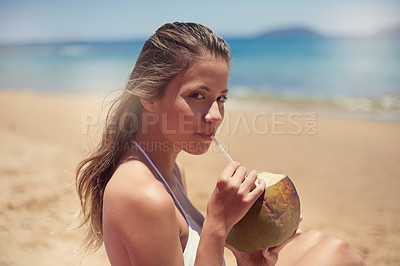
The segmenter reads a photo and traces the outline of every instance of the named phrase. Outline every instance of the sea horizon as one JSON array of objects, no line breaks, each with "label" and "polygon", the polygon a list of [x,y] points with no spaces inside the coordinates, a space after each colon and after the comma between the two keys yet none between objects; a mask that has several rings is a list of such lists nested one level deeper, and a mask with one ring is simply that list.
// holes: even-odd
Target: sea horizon
[{"label": "sea horizon", "polygon": [[[228,85],[230,92],[228,97],[235,100],[313,103],[337,106],[351,111],[400,110],[400,37],[364,38],[337,38],[305,38],[297,37],[289,38],[231,37],[226,39],[232,50],[233,57]],[[0,45],[0,90],[58,92],[106,93],[118,89],[123,89],[142,46],[145,40],[137,40],[103,41],[77,41],[8,45]]]}]

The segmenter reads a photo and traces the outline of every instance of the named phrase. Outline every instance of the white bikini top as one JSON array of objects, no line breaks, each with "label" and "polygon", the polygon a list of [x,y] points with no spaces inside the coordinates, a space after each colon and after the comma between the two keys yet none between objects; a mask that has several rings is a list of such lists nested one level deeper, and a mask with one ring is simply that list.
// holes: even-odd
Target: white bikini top
[{"label": "white bikini top", "polygon": [[[188,224],[188,229],[189,231],[187,243],[183,252],[184,262],[185,266],[194,266],[197,250],[199,244],[201,231],[202,227],[186,212],[168,184],[164,178],[155,165],[146,153],[134,139],[133,142],[135,145],[141,152],[152,166],[157,173],[164,184],[172,196],[175,204],[184,216],[185,219]],[[177,179],[175,175],[174,176],[178,184],[179,189],[181,194],[184,195],[184,199],[188,201],[186,202],[195,209],[195,207],[191,204],[184,191],[180,183]]]}]

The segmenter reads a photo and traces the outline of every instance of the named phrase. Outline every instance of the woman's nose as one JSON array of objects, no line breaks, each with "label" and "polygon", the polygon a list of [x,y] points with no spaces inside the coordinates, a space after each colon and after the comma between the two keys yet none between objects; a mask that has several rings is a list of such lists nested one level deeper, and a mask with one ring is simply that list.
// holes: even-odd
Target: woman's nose
[{"label": "woman's nose", "polygon": [[220,108],[217,101],[214,101],[212,105],[211,105],[204,118],[205,122],[210,123],[217,123],[221,122],[223,118],[223,113],[222,115],[223,110],[221,109]]}]

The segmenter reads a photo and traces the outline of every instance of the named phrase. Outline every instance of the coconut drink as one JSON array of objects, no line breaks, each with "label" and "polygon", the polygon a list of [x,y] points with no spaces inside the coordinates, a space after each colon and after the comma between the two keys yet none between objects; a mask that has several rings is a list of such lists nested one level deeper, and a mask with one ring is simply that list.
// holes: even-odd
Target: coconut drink
[{"label": "coconut drink", "polygon": [[[264,181],[266,185],[264,192],[255,202],[243,218],[238,223],[234,225],[227,237],[227,242],[236,249],[240,251],[248,252],[260,250],[276,246],[282,243],[295,233],[300,223],[300,201],[295,186],[287,175],[279,174],[275,174],[267,172],[259,172],[257,177]],[[234,162],[214,136],[211,136],[212,139],[229,161]]]},{"label": "coconut drink", "polygon": [[263,179],[266,184],[265,191],[256,201],[247,213],[232,229],[228,235],[227,242],[232,246],[238,250],[247,252],[259,250],[276,246],[282,243],[292,235],[294,234],[297,229],[300,222],[300,201],[295,187],[289,177],[285,175],[265,172],[259,172],[258,178]]}]

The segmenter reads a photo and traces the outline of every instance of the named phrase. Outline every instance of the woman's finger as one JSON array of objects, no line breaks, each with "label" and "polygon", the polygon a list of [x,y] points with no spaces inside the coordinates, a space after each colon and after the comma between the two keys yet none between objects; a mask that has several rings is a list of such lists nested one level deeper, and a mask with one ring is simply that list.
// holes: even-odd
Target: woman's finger
[{"label": "woman's finger", "polygon": [[240,164],[237,162],[230,162],[223,170],[221,173],[219,178],[217,182],[217,188],[220,190],[218,191],[223,191],[229,183],[232,177],[235,173]]},{"label": "woman's finger", "polygon": [[239,188],[245,179],[247,171],[245,167],[239,166],[236,170],[232,178],[233,185],[238,188]]},{"label": "woman's finger", "polygon": [[256,186],[255,181],[256,183],[257,177],[257,171],[253,170],[245,177],[245,180],[243,182],[242,189],[247,191],[248,192],[254,189]]},{"label": "woman's finger", "polygon": [[224,169],[221,173],[221,177],[229,178],[233,176],[236,170],[240,165],[238,162],[230,162]]},{"label": "woman's finger", "polygon": [[265,189],[266,185],[263,179],[257,178],[255,182],[254,181],[255,187],[252,191],[250,191],[248,196],[249,196],[251,200],[256,199],[262,194]]},{"label": "woman's finger", "polygon": [[268,248],[263,250],[262,249],[262,254],[264,258],[267,263],[267,265],[275,265],[277,263],[278,257],[278,252],[271,251],[271,247],[269,250]]}]

